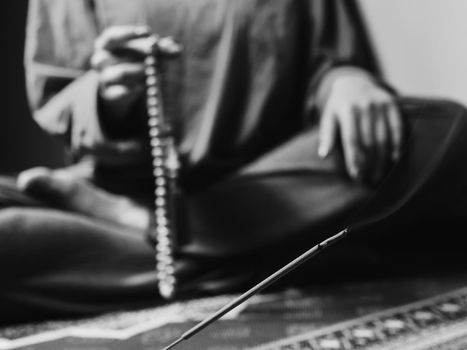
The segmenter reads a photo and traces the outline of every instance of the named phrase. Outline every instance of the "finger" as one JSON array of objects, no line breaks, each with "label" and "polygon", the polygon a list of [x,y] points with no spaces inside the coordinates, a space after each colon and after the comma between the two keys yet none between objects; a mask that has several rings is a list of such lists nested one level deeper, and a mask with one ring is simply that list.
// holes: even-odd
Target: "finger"
[{"label": "finger", "polygon": [[369,107],[365,106],[360,107],[355,109],[354,113],[358,116],[361,139],[361,143],[363,147],[367,150],[372,150],[375,140],[374,133],[374,124],[375,120],[373,111],[372,110],[372,106]]},{"label": "finger", "polygon": [[349,109],[342,109],[339,113],[338,119],[340,122],[340,131],[347,170],[350,176],[354,179],[359,179],[361,175],[361,165],[363,157],[360,147],[360,137],[357,116]]},{"label": "finger", "polygon": [[375,125],[375,146],[374,169],[372,179],[373,183],[377,183],[380,182],[385,173],[388,159],[388,144],[389,136],[388,127],[386,119],[384,113],[384,108],[379,107],[374,110],[378,113],[374,117],[376,122]]},{"label": "finger", "polygon": [[123,103],[125,102],[128,103],[137,99],[142,93],[144,89],[140,86],[137,85],[133,86],[124,85],[118,84],[110,85],[105,87],[101,89],[100,94],[103,99],[107,101],[117,101]]},{"label": "finger", "polygon": [[144,70],[144,65],[136,63],[121,63],[114,65],[110,66],[101,71],[100,77],[100,81],[101,85],[105,87],[111,85],[133,85],[144,84],[145,75]]},{"label": "finger", "polygon": [[386,111],[387,121],[389,126],[390,132],[390,136],[392,148],[391,153],[391,157],[393,161],[399,161],[402,151],[403,143],[404,127],[402,119],[398,108],[394,102],[392,102],[386,107]]},{"label": "finger", "polygon": [[374,155],[375,141],[375,113],[373,104],[369,103],[365,103],[354,109],[354,113],[356,113],[359,130],[360,140],[360,178],[364,181],[368,180],[372,170],[373,165],[372,163],[372,159]]},{"label": "finger", "polygon": [[114,65],[119,63],[123,63],[121,59],[118,58],[110,52],[106,50],[99,50],[94,53],[91,57],[90,62],[91,67],[96,70],[100,71],[109,66]]},{"label": "finger", "polygon": [[160,52],[170,56],[175,56],[181,53],[182,49],[182,46],[178,43],[171,37],[164,37],[159,40],[158,45],[158,49]]},{"label": "finger", "polygon": [[335,145],[335,142],[337,130],[337,121],[335,117],[334,113],[331,107],[327,107],[324,112],[321,118],[319,136],[319,140],[318,155],[322,158],[326,158],[332,151]]},{"label": "finger", "polygon": [[99,50],[94,53],[91,57],[90,62],[91,67],[97,71],[101,71],[108,67],[113,65],[117,65],[123,63],[136,63],[142,64],[143,60],[141,56],[136,55],[132,52],[126,51],[117,51]]},{"label": "finger", "polygon": [[96,39],[95,46],[96,51],[101,49],[110,50],[117,49],[124,46],[128,41],[136,38],[145,37],[150,35],[150,28],[146,26],[112,26],[107,29]]},{"label": "finger", "polygon": [[162,54],[169,57],[178,55],[182,50],[182,46],[178,43],[171,37],[164,37],[159,39],[155,35],[150,37],[142,37],[130,40],[125,43],[122,49],[127,49],[145,55],[153,53],[156,47],[158,53]]}]

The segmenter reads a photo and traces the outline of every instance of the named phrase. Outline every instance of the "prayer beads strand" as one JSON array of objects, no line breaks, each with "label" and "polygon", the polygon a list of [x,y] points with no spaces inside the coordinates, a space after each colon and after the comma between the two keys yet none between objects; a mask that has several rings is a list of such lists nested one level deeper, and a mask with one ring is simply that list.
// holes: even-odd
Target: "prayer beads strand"
[{"label": "prayer beads strand", "polygon": [[174,193],[178,175],[179,166],[178,157],[172,135],[172,130],[164,115],[160,85],[157,69],[158,63],[157,58],[158,38],[154,36],[152,47],[145,59],[146,91],[146,103],[148,119],[148,129],[150,141],[154,181],[154,226],[155,236],[157,241],[155,251],[156,271],[159,291],[162,297],[169,299],[174,296],[176,284],[173,249],[173,239],[175,226],[174,217]]}]

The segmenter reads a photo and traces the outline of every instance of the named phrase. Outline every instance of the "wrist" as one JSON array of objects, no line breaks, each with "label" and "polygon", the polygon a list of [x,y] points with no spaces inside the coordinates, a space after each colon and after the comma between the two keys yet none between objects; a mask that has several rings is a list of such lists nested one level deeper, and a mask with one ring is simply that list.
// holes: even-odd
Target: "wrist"
[{"label": "wrist", "polygon": [[322,79],[318,87],[316,94],[316,104],[318,109],[322,110],[326,104],[334,86],[343,79],[348,78],[352,78],[365,80],[372,83],[376,85],[380,85],[373,75],[361,68],[352,66],[342,66],[331,69]]}]

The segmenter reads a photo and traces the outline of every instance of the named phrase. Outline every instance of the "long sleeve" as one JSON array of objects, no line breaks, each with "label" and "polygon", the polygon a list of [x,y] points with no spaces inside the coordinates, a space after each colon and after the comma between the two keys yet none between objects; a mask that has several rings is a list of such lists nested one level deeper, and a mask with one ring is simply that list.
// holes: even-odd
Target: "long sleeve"
[{"label": "long sleeve", "polygon": [[310,34],[310,49],[308,55],[308,91],[306,105],[307,115],[316,108],[320,88],[326,83],[327,78],[333,79],[341,73],[346,74],[351,68],[355,71],[360,70],[379,77],[379,71],[376,60],[373,54],[370,43],[356,4],[353,0],[307,0],[309,19],[308,30]]},{"label": "long sleeve", "polygon": [[89,68],[89,59],[92,54],[97,31],[93,9],[90,0],[31,0],[29,6],[25,55],[26,78],[28,95],[34,118],[39,125],[48,133],[62,138],[76,160],[89,154],[99,161],[110,164],[118,164],[137,161],[141,156],[141,145],[134,140],[115,140],[109,137],[108,125],[104,125],[99,115],[98,100],[98,74]]}]

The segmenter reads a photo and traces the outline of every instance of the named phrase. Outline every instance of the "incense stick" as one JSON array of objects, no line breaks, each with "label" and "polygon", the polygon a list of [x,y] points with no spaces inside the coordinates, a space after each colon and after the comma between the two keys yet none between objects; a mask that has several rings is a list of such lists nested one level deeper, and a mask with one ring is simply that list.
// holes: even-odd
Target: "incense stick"
[{"label": "incense stick", "polygon": [[259,292],[297,268],[311,258],[319,253],[325,248],[345,237],[348,233],[350,229],[346,228],[337,234],[327,239],[316,245],[274,273],[262,281],[246,292],[235,299],[211,316],[202,321],[192,328],[183,334],[178,339],[168,346],[162,350],[170,350],[183,341],[187,340],[238,306],[246,301],[254,295]]}]

